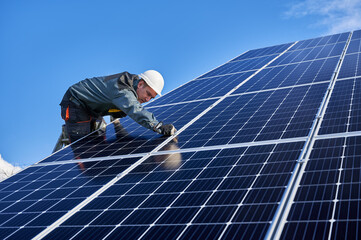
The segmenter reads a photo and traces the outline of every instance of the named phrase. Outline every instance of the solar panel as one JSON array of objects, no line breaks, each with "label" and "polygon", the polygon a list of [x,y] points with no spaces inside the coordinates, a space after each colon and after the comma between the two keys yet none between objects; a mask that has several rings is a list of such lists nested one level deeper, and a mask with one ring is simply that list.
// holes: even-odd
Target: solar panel
[{"label": "solar panel", "polygon": [[316,239],[323,239],[327,238],[336,239],[360,239],[360,232],[357,230],[360,225],[359,208],[360,198],[359,194],[360,182],[359,176],[360,170],[360,159],[361,139],[359,135],[356,137],[349,137],[325,139],[316,141],[308,163],[289,214],[282,237],[284,239],[288,239],[302,236],[303,239],[315,238]]},{"label": "solar panel", "polygon": [[[135,170],[129,173],[128,179],[122,179],[102,194],[94,203],[87,206],[72,216],[47,238],[56,240],[60,232],[66,229],[77,229],[80,238],[84,237],[82,233],[91,231],[87,229],[110,227],[102,232],[103,236],[109,235],[112,239],[121,232],[136,231],[139,238],[142,234],[146,238],[159,238],[160,231],[178,231],[178,236],[183,236],[186,240],[192,235],[199,236],[197,231],[205,231],[200,227],[204,224],[213,224],[208,230],[227,234],[230,230],[244,223],[251,224],[257,228],[250,227],[245,236],[255,236],[263,233],[256,231],[260,222],[264,225],[263,232],[267,229],[290,176],[293,167],[303,145],[303,141],[294,143],[276,144],[248,147],[224,149],[182,153],[182,165],[175,170],[169,170],[162,168],[162,164],[146,168],[143,163]],[[131,182],[132,186],[126,193],[122,193],[123,188],[128,187]],[[234,222],[235,226],[228,226],[227,222]],[[266,191],[269,197],[265,198]],[[255,216],[254,212],[259,212]],[[145,229],[144,225],[149,225]]]},{"label": "solar panel", "polygon": [[334,239],[359,238],[357,227],[361,224],[358,212],[361,132],[360,90],[361,81],[359,59],[361,30],[248,51],[146,105],[158,118],[174,124],[178,130],[177,136],[162,137],[140,126],[129,118],[123,118],[59,151],[10,178],[0,183],[0,238],[7,239],[186,239],[251,239],[330,238]]},{"label": "solar panel", "polygon": [[38,233],[54,222],[83,201],[89,196],[111,181],[116,175],[129,167],[137,159],[133,158],[126,158],[117,160],[86,162],[70,163],[61,165],[55,164],[30,167],[9,179],[0,183],[1,195],[1,211],[0,215],[2,232],[7,234],[1,236],[2,239],[9,235],[14,239],[24,235],[30,238]]}]

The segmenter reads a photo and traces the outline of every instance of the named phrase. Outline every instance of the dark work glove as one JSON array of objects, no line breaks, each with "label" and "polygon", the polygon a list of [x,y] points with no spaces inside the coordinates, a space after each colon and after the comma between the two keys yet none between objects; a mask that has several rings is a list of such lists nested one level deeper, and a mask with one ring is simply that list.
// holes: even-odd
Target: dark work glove
[{"label": "dark work glove", "polygon": [[174,135],[177,130],[176,129],[172,124],[165,124],[164,126],[162,122],[160,122],[154,127],[154,131],[159,133],[160,134],[167,136],[169,136]]}]

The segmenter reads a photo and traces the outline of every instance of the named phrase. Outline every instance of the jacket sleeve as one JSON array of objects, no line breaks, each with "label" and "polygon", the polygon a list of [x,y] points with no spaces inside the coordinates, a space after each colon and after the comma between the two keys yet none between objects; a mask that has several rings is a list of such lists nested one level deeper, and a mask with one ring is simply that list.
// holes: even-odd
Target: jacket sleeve
[{"label": "jacket sleeve", "polygon": [[152,128],[160,122],[155,118],[153,114],[145,109],[144,108],[138,101],[132,92],[126,89],[124,89],[120,91],[118,96],[112,100],[113,104],[123,111],[126,114],[135,121],[141,125],[149,129],[153,130],[154,129]]}]

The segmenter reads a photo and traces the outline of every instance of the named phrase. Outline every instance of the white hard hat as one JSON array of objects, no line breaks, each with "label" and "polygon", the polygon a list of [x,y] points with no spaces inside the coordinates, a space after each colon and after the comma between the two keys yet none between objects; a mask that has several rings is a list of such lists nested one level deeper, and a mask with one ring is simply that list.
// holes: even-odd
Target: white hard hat
[{"label": "white hard hat", "polygon": [[145,72],[140,74],[139,73],[139,77],[145,81],[157,94],[161,96],[161,92],[164,86],[164,80],[161,74],[158,72],[154,70],[149,70]]}]

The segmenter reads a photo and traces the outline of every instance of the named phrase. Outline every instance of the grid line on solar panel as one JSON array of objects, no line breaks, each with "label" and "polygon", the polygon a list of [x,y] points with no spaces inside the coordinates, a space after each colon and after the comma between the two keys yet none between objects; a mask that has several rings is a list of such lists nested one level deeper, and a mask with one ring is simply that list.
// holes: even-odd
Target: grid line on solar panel
[{"label": "grid line on solar panel", "polygon": [[217,68],[206,74],[205,74],[198,78],[199,79],[213,76],[217,76],[225,74],[237,73],[245,71],[254,70],[260,69],[263,66],[279,55],[280,54],[277,54],[273,55],[251,59],[236,61],[229,62]]},{"label": "grid line on solar panel", "polygon": [[[284,148],[280,146],[278,146],[279,147],[278,150],[280,150]],[[213,152],[218,152],[219,155],[219,150],[218,151],[213,151]],[[184,192],[184,189],[183,190],[179,190],[179,191],[183,191]],[[126,202],[132,202],[132,201],[126,201]],[[191,194],[191,192],[188,193],[187,194]],[[255,191],[257,188],[254,188]],[[194,179],[192,177],[190,179]],[[300,146],[298,146],[298,149]],[[251,201],[254,202],[254,200]],[[244,205],[247,206],[247,204]],[[237,157],[238,159],[239,157]],[[203,167],[202,169],[204,169]],[[202,172],[204,172],[203,170]],[[261,187],[260,189],[262,189]],[[124,196],[124,194],[122,196]],[[125,221],[124,219],[123,221]],[[300,145],[300,144],[297,144]],[[230,151],[230,150],[227,150]],[[269,150],[266,150],[269,151]],[[285,151],[285,150],[282,150]],[[167,183],[167,182],[164,182]],[[154,196],[154,195],[151,195]],[[217,206],[217,205],[214,205]],[[191,183],[189,182],[189,183]],[[143,201],[144,202],[144,200]],[[283,146],[284,146],[284,145]],[[258,147],[259,148],[259,147]],[[254,148],[253,148],[254,149]],[[254,151],[254,150],[253,150]],[[259,176],[258,177],[259,177]],[[183,178],[182,179],[183,179]],[[183,188],[184,188],[184,187]],[[167,191],[168,192],[168,191]],[[213,191],[212,192],[213,192]],[[186,194],[186,193],[185,193]],[[183,195],[184,196],[184,195]],[[124,197],[123,197],[124,198]],[[252,199],[253,199],[253,198]],[[109,207],[108,207],[109,208]]]},{"label": "grid line on solar panel", "polygon": [[[61,224],[71,216],[82,208],[105,191],[109,189],[113,184],[121,179],[125,176],[131,171],[135,169],[146,160],[150,158],[147,156],[145,156],[129,167],[120,173],[114,178],[110,181],[106,183],[103,183],[103,186],[90,196],[83,201],[78,203],[77,204],[76,206],[69,211],[61,218],[60,219],[49,226],[43,231],[37,235],[35,239],[41,239],[55,228],[59,226]],[[169,138],[161,144],[156,148],[152,150],[152,152],[156,152],[170,141],[173,139]],[[163,162],[167,161],[163,159],[164,160]]]},{"label": "grid line on solar panel", "polygon": [[[284,89],[288,89],[293,87],[297,87],[308,86],[310,85],[327,83],[330,81],[319,81],[321,82],[317,82],[298,84],[294,84],[296,85],[278,87],[266,89],[257,90],[251,91],[247,91],[238,93],[233,93],[232,96],[239,96],[245,94],[252,94],[262,92],[279,90]],[[149,109],[160,107],[171,106],[193,102],[198,102],[208,100],[213,100],[220,99],[217,97],[212,97],[210,98],[205,98],[192,101],[179,102],[175,103],[166,104],[162,105],[149,107]],[[350,78],[344,79],[341,80],[353,79],[351,76]]]},{"label": "grid line on solar panel", "polygon": [[[89,136],[55,153],[40,162],[46,162],[70,160],[77,159],[102,157],[118,155],[136,154],[150,151],[167,139],[141,126],[129,118],[125,118],[107,126],[104,133],[98,130],[99,134],[96,132]],[[155,108],[151,111],[160,118],[167,122],[172,122],[177,128],[184,125],[216,101],[214,100],[206,100],[198,102],[191,102],[180,105]],[[126,130],[123,126],[127,126]]]},{"label": "grid line on solar panel", "polygon": [[[81,159],[81,162],[84,163],[100,161],[106,161],[120,159],[118,158],[125,159],[129,158],[133,159],[142,157],[147,156],[155,157],[159,155],[183,153],[198,151],[208,151],[213,150],[235,148],[239,148],[251,146],[257,146],[273,144],[278,144],[294,142],[298,142],[305,141],[308,137],[296,137],[298,138],[279,139],[253,142],[249,142],[232,144],[211,146],[206,146],[201,148],[190,148],[171,150],[163,149],[163,148],[156,152],[139,154],[121,155],[106,157],[91,158],[85,159]],[[80,160],[67,160],[69,161],[49,162],[39,163],[35,166],[49,166],[56,165],[73,163],[77,164]],[[345,134],[332,134],[328,135],[317,136],[316,138],[320,139],[329,138],[334,138],[338,136],[344,136]],[[361,135],[358,131],[353,133],[347,133],[347,136]],[[20,175],[20,176],[24,174],[22,172],[12,177],[12,179]],[[0,184],[0,190],[1,188],[1,182]]]},{"label": "grid line on solar panel", "polygon": [[333,138],[348,137],[352,137],[361,135],[361,131],[356,131],[354,132],[346,132],[333,134],[329,134],[319,135],[315,136],[316,141],[317,140]]},{"label": "grid line on solar panel", "polygon": [[[33,229],[34,235],[38,233],[51,224],[81,202],[88,196],[99,189],[105,184],[115,177],[117,173],[108,174],[109,168],[115,165],[120,161],[95,162],[85,170],[81,165],[73,164],[58,166],[31,167],[25,170],[31,173],[35,169],[32,174],[24,174],[15,175],[15,183],[12,178],[6,180],[1,183],[2,188],[0,192],[1,200],[0,204],[1,210],[0,214],[1,218],[0,224],[2,228],[12,229],[13,231],[9,232],[8,236],[14,237],[27,231],[35,227],[37,232]],[[94,171],[98,173],[95,176]]]},{"label": "grid line on solar panel", "polygon": [[236,61],[245,59],[256,58],[262,56],[272,55],[274,54],[281,53],[286,50],[289,46],[293,44],[294,43],[286,43],[288,44],[283,44],[274,46],[257,49],[252,50],[248,51],[233,59],[230,61]]},{"label": "grid line on solar panel", "polygon": [[354,39],[356,40],[351,40],[349,47],[348,51],[347,49],[347,54],[358,53],[356,52],[361,52],[361,39]]},{"label": "grid line on solar panel", "polygon": [[[302,48],[295,49],[291,49],[287,52],[294,52],[302,50],[308,50],[316,48],[324,47],[335,45],[343,44],[347,42],[347,38],[341,41],[333,42],[332,42],[325,44],[318,45],[314,46],[310,46]],[[299,41],[299,43],[300,43],[304,41]],[[303,40],[306,41],[308,40]],[[349,34],[348,32],[347,34]]]},{"label": "grid line on solar panel", "polygon": [[210,78],[198,80],[199,79],[193,80],[184,85],[183,85],[170,93],[163,96],[157,100],[147,105],[147,108],[158,107],[162,105],[166,105],[171,104],[182,102],[193,101],[200,99],[219,97],[221,97],[247,78],[255,72],[253,70],[246,72],[233,74],[231,75],[219,76],[215,76]]},{"label": "grid line on solar panel", "polygon": [[[351,81],[346,80],[342,81],[337,81],[341,73],[342,68],[346,64],[345,62],[347,55],[345,55],[348,49],[350,42],[350,36],[347,44],[343,53],[344,57],[339,61],[338,71],[336,71],[335,80],[332,84],[329,89],[329,94],[328,98],[325,103],[325,106],[322,113],[321,124],[317,131],[317,135],[318,134],[332,133],[342,131],[348,131],[350,123],[350,115],[352,111],[351,107],[353,102],[348,106],[349,101],[353,101],[354,92],[355,86],[354,82],[351,90],[350,87]],[[338,95],[344,91],[343,88],[348,88],[351,93],[350,95],[348,91],[345,102],[338,100]],[[342,109],[348,109],[348,112],[344,112],[340,114],[337,113],[340,111],[339,105],[342,105]],[[352,130],[358,130],[357,128]],[[334,116],[337,114],[339,116]],[[353,128],[355,125],[353,123]],[[350,99],[347,97],[350,96]],[[347,117],[344,116],[347,115]]]},{"label": "grid line on solar panel", "polygon": [[360,76],[361,76],[361,64],[360,57],[361,53],[353,53],[351,54],[347,54],[345,57],[344,62],[342,66],[339,74],[339,78],[355,77]]},{"label": "grid line on solar panel", "polygon": [[352,230],[353,226],[343,226],[342,230],[337,230],[342,221],[360,221],[359,211],[358,207],[360,199],[359,190],[361,181],[359,172],[361,167],[360,163],[361,153],[359,150],[361,145],[361,136],[352,137],[317,140],[314,146],[304,175],[302,179],[302,183],[299,188],[284,230],[283,237],[288,238],[294,233],[295,229],[299,229],[295,234],[302,230],[308,236],[316,234],[315,229],[300,230],[305,228],[306,221],[320,222],[325,221],[329,223],[325,229],[324,236],[332,238],[343,239],[349,236],[349,230]]},{"label": "grid line on solar panel", "polygon": [[361,106],[360,102],[361,98],[361,78],[353,78],[351,79],[337,80],[330,99],[319,133],[320,135],[325,134],[340,133],[342,132],[359,131],[361,130],[360,124],[361,114],[360,115]]},{"label": "grid line on solar panel", "polygon": [[343,33],[332,35],[321,37],[310,39],[299,41],[295,46],[290,49],[291,51],[299,49],[307,48],[324,45],[327,44],[342,42],[347,41],[348,37],[350,33],[348,32],[344,33]]},{"label": "grid line on solar panel", "polygon": [[340,43],[331,45],[326,45],[318,47],[294,51],[285,53],[284,55],[272,63],[270,66],[275,66],[288,64],[293,63],[311,61],[318,59],[323,59],[327,58],[341,55],[343,49],[346,42],[342,42],[344,43]]},{"label": "grid line on solar panel", "polygon": [[[143,203],[149,199],[152,195],[150,195],[141,203],[140,203],[139,207],[135,208],[130,214],[121,221],[118,225],[119,226],[127,220],[131,214],[135,212]],[[170,175],[166,181],[162,182],[163,183],[159,185],[157,189],[154,190],[154,192],[155,192],[162,187],[165,182],[173,176],[173,175],[174,174]],[[193,183],[198,176],[202,174],[203,170],[206,169],[207,166],[205,166],[195,177],[192,181]],[[170,206],[178,199],[180,195],[170,204]],[[163,216],[163,214],[161,214],[155,221],[155,222]],[[183,190],[183,192],[186,191],[187,187]],[[145,231],[142,236],[148,232],[146,231]],[[213,159],[209,161],[208,166],[209,164],[215,157]],[[163,212],[165,213],[165,211],[169,208],[165,208],[167,209]],[[112,232],[108,233],[111,234]],[[161,209],[164,210],[164,208]]]},{"label": "grid line on solar panel", "polygon": [[[277,147],[279,149],[275,152],[280,151],[287,151],[291,148],[287,147],[285,149],[285,146],[289,146],[289,144],[282,144]],[[300,148],[301,143],[300,145],[299,143],[297,148],[296,146],[296,150],[298,148]],[[256,150],[252,150],[249,154],[252,154],[250,153],[255,151]],[[212,151],[215,152],[219,152],[219,150],[217,151]],[[229,151],[234,151],[232,150],[226,150]],[[255,149],[254,147],[251,149]],[[266,149],[266,151],[270,151],[268,150]],[[255,190],[258,188],[254,188]],[[261,149],[264,148],[263,146]],[[254,200],[251,201],[254,202]],[[258,149],[260,148],[259,146]],[[295,148],[294,146],[293,149]],[[275,154],[274,152],[273,154]],[[254,199],[253,197],[252,199]],[[245,205],[247,205],[246,203]]]},{"label": "grid line on solar panel", "polygon": [[[311,82],[318,82],[328,80],[330,79],[333,71],[331,70],[337,65],[338,57],[331,58],[319,59],[315,61],[310,61],[299,63],[288,64],[290,65],[268,67],[252,78],[235,93],[246,91],[254,91],[261,89],[280,87],[303,84]],[[228,83],[229,88],[227,92],[237,84],[241,82],[253,72],[248,72],[246,75],[241,73],[236,74],[232,73],[224,75],[211,77],[212,82],[202,85],[209,86],[216,82],[217,86],[221,84],[223,86]],[[194,98],[199,99],[203,97],[203,99],[212,99],[212,96],[219,96],[219,91],[206,98],[206,94],[198,94],[199,90],[195,93],[183,98],[183,95],[179,96],[174,96],[175,93],[162,98],[163,100],[154,103],[161,105],[166,106],[177,101],[185,102],[190,99]],[[194,87],[190,85],[199,84],[199,81],[205,81],[205,79],[193,80],[188,88],[192,87],[194,90]],[[312,73],[315,69],[318,70],[317,74]],[[267,81],[267,85],[260,85]],[[150,107],[154,107],[154,104],[151,104]],[[179,90],[184,92],[181,87]],[[271,80],[266,78],[271,77]]]},{"label": "grid line on solar panel", "polygon": [[238,93],[254,91],[266,89],[281,88],[281,87],[305,84],[310,83],[321,82],[326,81],[330,81],[332,74],[338,63],[339,57],[335,57],[322,60],[318,60],[301,63],[292,64],[283,66],[279,66],[271,68],[267,68],[262,71],[239,88],[234,94]]},{"label": "grid line on solar panel", "polygon": [[[174,97],[173,95],[178,94],[179,90],[184,87],[188,87],[187,86],[190,82],[192,85],[193,81],[195,81],[202,77],[201,76],[199,77],[194,79],[181,85],[178,87],[163,95],[162,94],[162,98],[157,98],[154,100],[150,102],[145,104],[146,108],[147,107],[155,105],[161,105],[163,101],[164,98],[171,98],[170,95]],[[226,63],[222,64],[219,66],[212,69],[205,73],[206,74],[207,74],[212,71],[228,63],[227,61]],[[245,52],[240,55],[240,56],[242,55],[247,52]]]},{"label": "grid line on solar panel", "polygon": [[[323,95],[326,91],[328,84],[318,84],[301,87],[293,87],[286,89],[262,92],[253,94],[245,94],[238,96],[230,96],[193,124],[179,134],[178,143],[181,148],[187,148],[205,146],[229,144],[276,139],[298,137],[307,135],[314,119]],[[293,111],[298,108],[297,118]],[[263,127],[266,120],[270,124]],[[284,133],[285,129],[289,129],[288,133]],[[263,135],[259,135],[261,129]]]}]

